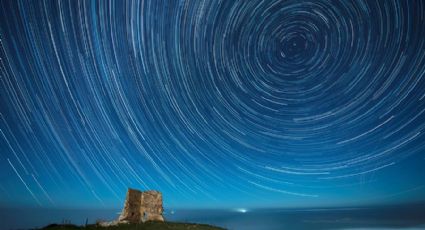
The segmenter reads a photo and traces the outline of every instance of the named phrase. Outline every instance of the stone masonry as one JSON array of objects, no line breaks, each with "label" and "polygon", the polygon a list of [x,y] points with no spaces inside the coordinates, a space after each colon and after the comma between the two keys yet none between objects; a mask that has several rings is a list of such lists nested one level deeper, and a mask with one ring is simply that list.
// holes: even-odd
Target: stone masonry
[{"label": "stone masonry", "polygon": [[151,190],[142,192],[142,191],[132,189],[128,189],[124,206],[123,210],[119,218],[119,222],[139,223],[149,221],[165,221],[162,215],[163,211],[162,200],[162,195],[160,192]]}]

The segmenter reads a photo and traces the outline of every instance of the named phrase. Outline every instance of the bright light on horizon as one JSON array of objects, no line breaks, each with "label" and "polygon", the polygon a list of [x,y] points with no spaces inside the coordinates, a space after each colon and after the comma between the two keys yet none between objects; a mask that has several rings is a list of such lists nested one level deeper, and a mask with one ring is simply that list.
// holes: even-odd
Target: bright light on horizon
[{"label": "bright light on horizon", "polygon": [[241,213],[245,213],[249,210],[243,208],[239,208],[237,209],[236,210],[236,211]]}]

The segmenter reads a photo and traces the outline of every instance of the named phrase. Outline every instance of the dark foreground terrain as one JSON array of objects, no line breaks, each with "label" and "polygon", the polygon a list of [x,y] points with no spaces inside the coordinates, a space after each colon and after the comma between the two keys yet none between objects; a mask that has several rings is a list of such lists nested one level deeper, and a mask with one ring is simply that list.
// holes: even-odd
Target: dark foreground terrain
[{"label": "dark foreground terrain", "polygon": [[121,224],[116,226],[104,227],[99,226],[95,225],[79,226],[69,224],[65,225],[51,224],[41,229],[43,230],[101,230],[188,230],[186,229],[195,230],[223,230],[223,228],[216,227],[208,225],[202,224],[174,223],[176,222],[145,222],[147,223],[133,224]]}]

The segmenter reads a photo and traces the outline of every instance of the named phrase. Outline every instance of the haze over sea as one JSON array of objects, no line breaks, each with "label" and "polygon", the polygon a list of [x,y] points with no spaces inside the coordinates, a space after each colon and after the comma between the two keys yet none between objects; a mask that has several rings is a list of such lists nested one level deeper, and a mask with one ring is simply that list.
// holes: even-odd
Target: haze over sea
[{"label": "haze over sea", "polygon": [[[259,209],[251,210],[242,208],[238,208],[233,210],[205,209],[178,210],[166,209],[165,216],[167,221],[199,223],[209,224],[222,227],[233,230],[245,230],[262,229],[275,230],[288,229],[305,230],[309,229],[324,230],[330,229],[339,230],[371,229],[375,230],[386,229],[409,229],[407,230],[425,229],[425,204],[414,204],[416,205],[391,206],[387,206],[368,208],[339,208],[317,209]],[[56,223],[69,222],[79,225],[84,225],[88,219],[88,223],[93,223],[97,220],[111,220],[116,219],[120,211],[116,209],[92,209],[78,210],[72,209],[66,210],[50,209],[46,209],[42,211],[29,209],[0,209],[0,216],[5,217],[2,221],[2,229],[25,229],[44,226],[51,223]]]}]

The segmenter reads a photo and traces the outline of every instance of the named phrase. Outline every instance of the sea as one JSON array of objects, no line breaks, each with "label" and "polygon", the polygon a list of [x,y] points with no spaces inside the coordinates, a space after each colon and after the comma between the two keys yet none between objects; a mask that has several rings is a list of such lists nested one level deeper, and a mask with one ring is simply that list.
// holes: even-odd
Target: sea
[{"label": "sea", "polygon": [[[425,230],[425,204],[418,205],[344,208],[285,209],[276,208],[270,209],[177,209],[165,209],[164,215],[167,221],[208,224],[225,228],[231,230],[326,230],[367,230],[400,229],[417,230],[421,229]],[[99,220],[113,220],[117,218],[120,210],[110,209],[86,209],[82,210],[78,209],[46,209],[0,208],[0,229],[34,229],[42,227],[52,223],[69,223],[81,225],[94,223]]]}]

